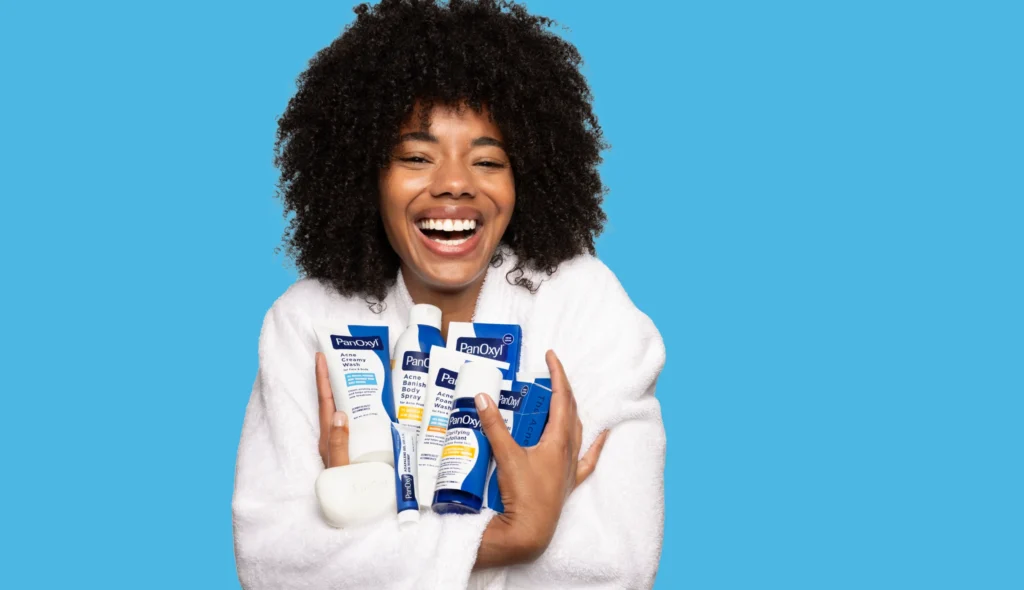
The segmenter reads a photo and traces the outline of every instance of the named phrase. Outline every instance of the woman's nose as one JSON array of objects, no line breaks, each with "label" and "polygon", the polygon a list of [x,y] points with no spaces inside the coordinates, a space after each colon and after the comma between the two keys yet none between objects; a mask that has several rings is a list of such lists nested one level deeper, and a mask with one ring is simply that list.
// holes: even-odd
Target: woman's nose
[{"label": "woman's nose", "polygon": [[475,196],[475,188],[470,170],[461,162],[456,159],[449,159],[437,168],[430,191],[434,197],[447,197],[456,199]]}]

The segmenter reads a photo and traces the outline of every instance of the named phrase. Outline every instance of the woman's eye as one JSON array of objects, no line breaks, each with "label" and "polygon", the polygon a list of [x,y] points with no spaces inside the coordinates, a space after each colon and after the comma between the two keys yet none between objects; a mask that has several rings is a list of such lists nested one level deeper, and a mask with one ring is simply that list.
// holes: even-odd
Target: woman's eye
[{"label": "woman's eye", "polygon": [[399,158],[402,162],[421,163],[427,163],[427,160],[423,158],[414,156],[412,157],[405,157]]},{"label": "woman's eye", "polygon": [[479,165],[488,167],[499,168],[503,168],[505,165],[499,162],[487,161],[482,161],[477,164]]}]

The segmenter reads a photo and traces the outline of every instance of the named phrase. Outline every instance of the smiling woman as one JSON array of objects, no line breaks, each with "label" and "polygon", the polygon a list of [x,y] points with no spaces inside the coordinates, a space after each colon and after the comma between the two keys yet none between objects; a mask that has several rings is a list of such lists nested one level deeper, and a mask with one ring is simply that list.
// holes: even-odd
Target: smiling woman
[{"label": "smiling woman", "polygon": [[[392,208],[381,206],[382,188],[399,199],[430,192],[461,204],[477,189],[502,209],[508,227],[489,232],[492,263],[500,264],[506,252],[514,255],[512,282],[531,289],[533,284],[523,271],[530,269],[553,273],[560,263],[584,252],[594,254],[594,240],[606,220],[600,205],[605,189],[597,169],[606,144],[593,109],[589,85],[579,70],[582,60],[576,48],[547,29],[554,22],[509,2],[456,0],[443,5],[430,1],[386,0],[375,6],[358,5],[356,19],[335,41],[316,54],[298,80],[298,89],[279,121],[275,162],[281,172],[279,188],[286,210],[294,214],[285,236],[286,249],[307,276],[323,278],[344,295],[359,295],[380,303],[394,284],[402,259],[389,239],[396,226],[381,220]],[[464,183],[464,171],[474,180],[456,195],[441,183]],[[494,183],[499,180],[515,201],[504,203]]]},{"label": "smiling woman", "polygon": [[[294,214],[283,241],[304,276],[273,304],[265,319],[259,342],[259,370],[246,413],[238,455],[233,506],[236,556],[240,580],[245,588],[452,588],[481,587],[638,588],[652,585],[662,545],[665,436],[654,388],[665,359],[661,337],[649,319],[634,306],[611,271],[594,256],[594,241],[606,220],[600,205],[605,191],[597,170],[604,144],[576,48],[548,30],[551,21],[510,2],[386,0],[375,6],[359,5],[355,22],[312,59],[280,121],[275,162],[281,170],[280,192],[286,211]],[[353,514],[357,502],[387,499],[387,474],[349,466],[349,413],[336,411],[327,362],[317,351],[315,328],[329,321],[358,326],[383,322],[391,334],[404,333],[416,304],[438,307],[443,338],[453,321],[521,326],[521,373],[551,373],[550,412],[538,442],[525,449],[513,440],[495,403],[486,394],[475,397],[475,410],[494,456],[503,511],[457,516],[424,512],[413,529],[399,528],[395,516],[337,530],[326,523],[327,515]],[[323,474],[342,474],[351,487],[318,500],[313,488]],[[473,411],[473,398],[466,397],[461,411]]]}]

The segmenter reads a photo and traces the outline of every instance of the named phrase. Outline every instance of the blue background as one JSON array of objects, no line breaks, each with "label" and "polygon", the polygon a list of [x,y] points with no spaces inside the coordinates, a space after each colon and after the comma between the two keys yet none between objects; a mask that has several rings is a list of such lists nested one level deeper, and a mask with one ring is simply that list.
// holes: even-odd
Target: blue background
[{"label": "blue background", "polygon": [[[1022,75],[1024,13],[1017,2],[615,2],[532,0],[527,6],[572,28],[566,35],[582,52],[611,149],[603,166],[610,222],[598,251],[665,336],[669,359],[658,388],[669,438],[666,534],[657,588],[1024,588],[1024,486],[1022,482],[1024,136]],[[0,9],[0,170],[3,294],[0,447],[5,465],[2,587],[236,588],[230,512],[236,445],[256,366],[257,338],[264,312],[296,277],[276,248],[284,225],[271,162],[275,125],[308,59],[352,20],[351,2],[186,3],[7,2]]]}]

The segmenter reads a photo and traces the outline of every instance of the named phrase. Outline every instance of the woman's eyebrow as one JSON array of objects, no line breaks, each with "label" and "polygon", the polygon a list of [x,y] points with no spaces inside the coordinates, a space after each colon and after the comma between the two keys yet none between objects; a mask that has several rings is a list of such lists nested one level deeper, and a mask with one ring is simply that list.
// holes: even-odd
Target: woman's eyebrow
[{"label": "woman's eyebrow", "polygon": [[[403,134],[399,137],[399,142],[410,141],[423,141],[433,143],[440,143],[438,138],[430,133],[425,131],[416,131]],[[491,146],[504,149],[505,147],[502,141],[495,138],[487,136],[482,136],[475,139],[471,143],[471,147],[486,146]]]},{"label": "woman's eyebrow", "polygon": [[403,134],[399,137],[399,142],[408,141],[422,141],[434,143],[440,143],[437,137],[425,131],[416,131]]},{"label": "woman's eyebrow", "polygon": [[480,146],[492,146],[504,149],[504,144],[500,141],[494,138],[487,136],[483,136],[477,138],[472,141],[471,146],[475,147]]}]

